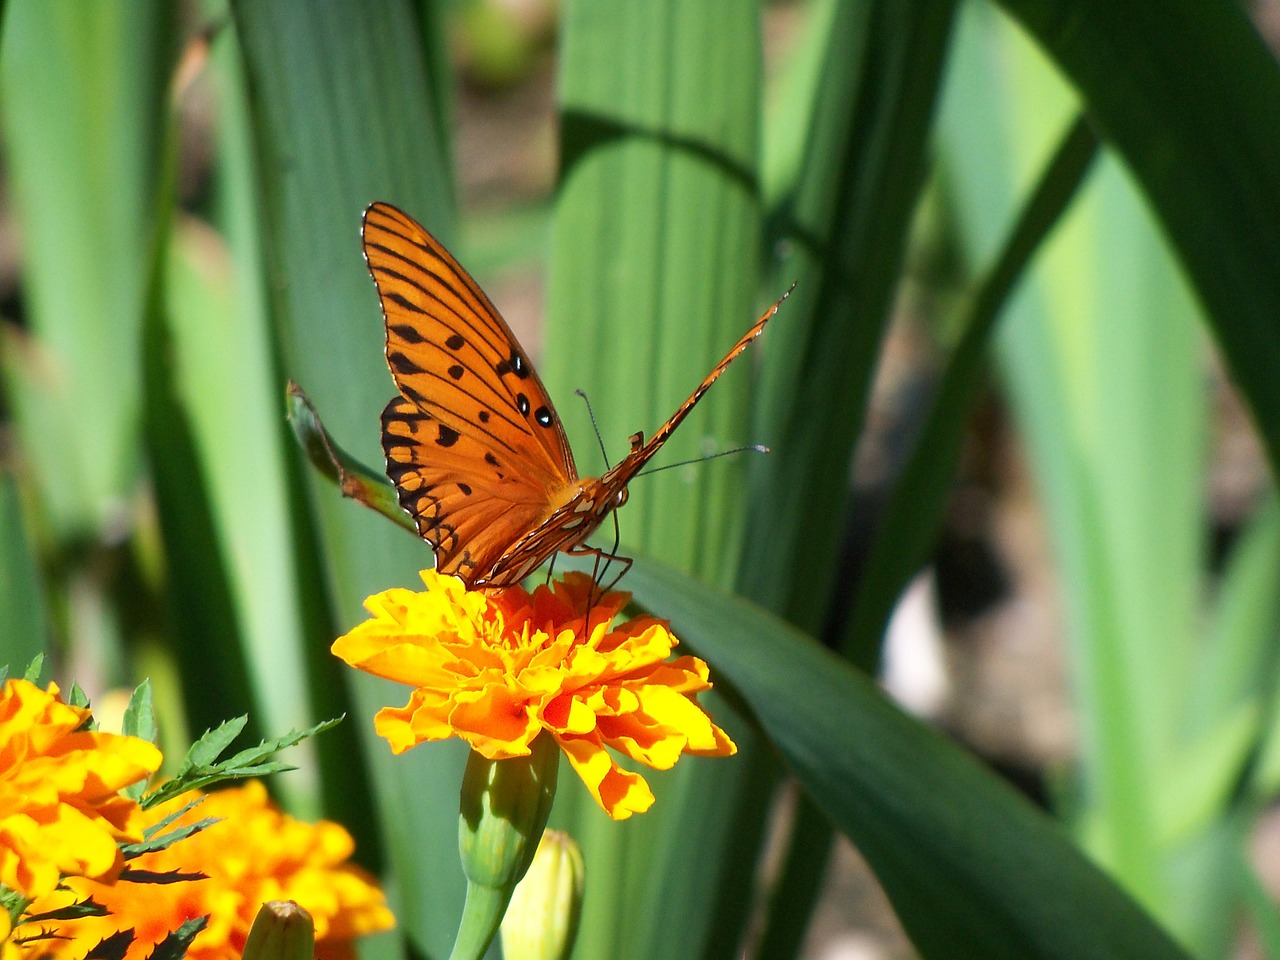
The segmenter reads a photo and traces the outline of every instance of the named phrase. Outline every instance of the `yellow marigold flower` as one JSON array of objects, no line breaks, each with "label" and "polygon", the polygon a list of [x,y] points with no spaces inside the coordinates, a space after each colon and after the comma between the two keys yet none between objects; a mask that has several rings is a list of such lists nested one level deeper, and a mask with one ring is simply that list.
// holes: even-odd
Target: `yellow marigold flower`
[{"label": "yellow marigold flower", "polygon": [[[669,769],[682,754],[728,756],[737,748],[696,702],[696,694],[710,688],[707,664],[692,655],[666,661],[678,642],[664,621],[646,615],[614,625],[630,595],[614,592],[591,598],[596,586],[588,576],[576,572],[531,593],[517,586],[490,594],[466,591],[459,579],[424,570],[425,593],[395,588],[370,597],[365,605],[373,616],[333,643],[333,653],[358,669],[415,687],[404,708],[383,708],[375,718],[375,728],[398,754],[422,742],[458,736],[489,760],[529,755],[531,741],[545,730],[551,733],[601,807],[616,820],[647,810],[654,798],[643,777],[620,768],[606,747],[657,769]],[[588,608],[592,629],[585,630]]]},{"label": "yellow marigold flower", "polygon": [[[209,914],[208,926],[197,935],[187,953],[188,960],[239,960],[256,913],[265,901],[293,900],[310,913],[315,923],[316,955],[319,960],[353,960],[355,936],[391,928],[395,922],[374,879],[347,861],[355,848],[349,833],[335,822],[304,823],[276,809],[261,783],[253,780],[240,787],[213,792],[172,826],[211,817],[221,821],[164,849],[140,856],[128,863],[131,870],[204,874],[207,879],[145,884],[124,879],[112,885],[77,879],[66,881],[67,888],[32,904],[27,914],[36,915],[89,897],[109,911],[109,916],[22,925],[15,933],[29,938],[37,926],[61,939],[37,941],[57,960],[75,960],[116,931],[132,928],[136,935],[126,960],[143,960],[157,943],[188,920]],[[189,802],[195,794],[188,794],[145,812],[148,823],[157,823]]]},{"label": "yellow marigold flower", "polygon": [[26,897],[36,897],[53,891],[62,876],[73,875],[112,880],[122,866],[119,843],[140,840],[143,823],[139,806],[118,791],[150,776],[161,765],[161,753],[153,744],[137,738],[82,729],[91,711],[61,702],[55,683],[44,690],[25,680],[9,679],[0,691],[0,883]]}]

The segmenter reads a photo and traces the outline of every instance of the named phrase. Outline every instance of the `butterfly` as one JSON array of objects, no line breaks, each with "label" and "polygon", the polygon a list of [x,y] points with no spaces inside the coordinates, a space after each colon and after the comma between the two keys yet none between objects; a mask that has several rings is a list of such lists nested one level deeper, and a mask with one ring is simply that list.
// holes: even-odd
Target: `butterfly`
[{"label": "butterfly", "polygon": [[641,433],[632,434],[627,457],[597,478],[580,478],[562,423],[545,387],[509,327],[477,283],[443,246],[416,221],[390,204],[376,201],[365,210],[362,231],[364,256],[379,294],[386,327],[386,359],[399,393],[380,415],[387,472],[403,509],[413,518],[419,535],[433,547],[438,571],[458,576],[469,589],[491,589],[517,584],[559,551],[608,558],[613,556],[583,542],[611,512],[627,502],[627,485],[656,453],[729,364],[755,339],[778,309],[781,299],[763,314],[647,443]]}]

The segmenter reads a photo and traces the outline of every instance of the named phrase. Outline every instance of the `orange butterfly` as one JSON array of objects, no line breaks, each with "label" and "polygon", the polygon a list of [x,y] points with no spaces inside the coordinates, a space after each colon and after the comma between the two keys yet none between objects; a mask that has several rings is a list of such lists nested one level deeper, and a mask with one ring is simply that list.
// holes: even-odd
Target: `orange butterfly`
[{"label": "orange butterfly", "polygon": [[386,359],[400,394],[382,411],[382,440],[389,476],[421,536],[433,546],[438,571],[460,577],[469,588],[498,588],[518,583],[558,552],[610,556],[583,543],[612,510],[626,502],[628,483],[659,449],[725,368],[759,335],[782,301],[772,305],[646,444],[640,432],[631,436],[629,455],[598,478],[579,478],[564,429],[547,392],[509,327],[477,284],[440,243],[408,215],[380,201],[365,209],[362,232],[364,255],[380,296],[386,327]]}]

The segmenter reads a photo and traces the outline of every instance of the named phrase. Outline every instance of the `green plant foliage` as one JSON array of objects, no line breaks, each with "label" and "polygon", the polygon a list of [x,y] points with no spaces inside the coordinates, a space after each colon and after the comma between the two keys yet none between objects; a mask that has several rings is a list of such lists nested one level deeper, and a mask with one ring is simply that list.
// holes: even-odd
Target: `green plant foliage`
[{"label": "green plant foliage", "polygon": [[[487,289],[514,264],[546,279],[544,338],[527,342],[587,477],[658,429],[767,304],[798,283],[763,336],[722,375],[675,434],[618,514],[621,554],[644,556],[620,583],[710,662],[716,687],[703,701],[740,748],[735,758],[689,760],[649,776],[658,801],[649,813],[615,824],[579,789],[560,790],[550,820],[581,843],[588,878],[576,956],[684,960],[801,957],[837,835],[854,841],[921,957],[1232,957],[1241,917],[1277,957],[1277,913],[1244,853],[1259,814],[1280,792],[1280,505],[1261,481],[1222,557],[1210,554],[1205,471],[1217,419],[1205,388],[1212,339],[1274,465],[1280,458],[1280,69],[1242,4],[1220,2],[800,0],[786,3],[580,0],[528,5],[217,0],[188,4],[13,0],[0,8],[0,126],[20,285],[0,318],[0,651],[6,676],[48,674],[77,705],[132,688],[124,732],[164,744],[172,780],[137,795],[146,806],[227,779],[264,774],[292,812],[342,820],[389,889],[400,931],[370,943],[366,957],[446,957],[454,946],[466,888],[456,835],[466,745],[436,742],[393,757],[372,717],[410,692],[339,667],[328,647],[363,617],[363,597],[416,584],[432,558],[383,475],[378,415],[394,394],[377,295],[361,257],[360,214],[374,200],[395,203],[438,235]],[[1002,399],[1047,532],[1078,739],[1073,762],[1046,774],[1049,810],[1034,809],[958,746],[892,705],[870,679],[903,588],[930,564],[979,396]],[[559,172],[554,188],[510,205],[474,199],[456,177],[514,133],[471,125],[477,102],[523,111],[525,90],[554,91]],[[875,499],[851,485],[878,423],[872,385],[895,366],[901,329],[937,354],[900,425]],[[167,819],[126,854],[158,850],[195,830]],[[237,736],[296,731],[223,758]],[[753,442],[773,452],[681,464]],[[181,956],[195,928],[166,940],[156,956]]]}]

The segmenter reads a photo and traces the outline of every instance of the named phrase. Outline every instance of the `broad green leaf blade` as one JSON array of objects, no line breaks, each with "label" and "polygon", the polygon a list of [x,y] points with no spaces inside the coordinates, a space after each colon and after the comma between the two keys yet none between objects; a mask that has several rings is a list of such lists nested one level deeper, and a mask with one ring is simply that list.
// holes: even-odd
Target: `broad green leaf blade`
[{"label": "broad green leaf blade", "polygon": [[[243,702],[232,704],[232,712],[250,711],[259,732],[268,733],[305,725],[311,718],[301,612],[296,598],[300,577],[291,547],[294,537],[290,513],[284,431],[281,427],[280,391],[266,317],[248,278],[238,271],[222,238],[204,226],[184,218],[173,231],[166,271],[166,295],[172,342],[171,360],[175,391],[190,429],[191,447],[205,494],[212,539],[183,539],[168,560],[190,571],[220,560],[225,569],[228,611],[235,629],[206,639],[199,656],[220,661],[241,659],[247,671]],[[287,777],[275,787],[296,803],[304,783]],[[308,744],[295,760],[303,763],[312,750]],[[219,576],[219,570],[199,573],[201,580]],[[196,727],[210,724],[216,717],[199,717]],[[190,506],[190,499],[173,504],[176,509]]]},{"label": "broad green leaf blade", "polygon": [[38,565],[26,528],[21,501],[15,479],[8,469],[0,465],[0,663],[8,666],[11,674],[18,675],[35,658],[43,653],[48,639],[48,622]]},{"label": "broad green leaf blade", "polygon": [[[651,434],[667,419],[754,319],[760,230],[756,177],[759,101],[759,12],[751,2],[724,9],[668,1],[638,5],[620,0],[583,0],[565,5],[560,84],[562,170],[553,228],[546,357],[541,365],[573,441],[582,474],[597,475],[603,470],[584,407],[570,392],[581,387],[591,397],[606,450],[616,461],[635,430]],[[622,520],[622,544],[647,548],[722,581],[729,576],[729,550],[740,529],[742,458],[685,466],[636,482]],[[697,457],[710,447],[723,449],[742,441],[747,424],[747,366],[746,358],[730,368],[664,448],[654,466]]]},{"label": "broad green leaf blade", "polygon": [[[616,461],[635,431],[653,434],[757,317],[760,224],[757,170],[761,38],[759,5],[579,0],[564,5],[559,83],[562,167],[552,231],[546,348],[541,368],[575,447],[579,472],[594,476],[604,470],[585,409],[570,391],[582,387],[591,398],[605,448]],[[740,794],[749,765],[744,756],[652,777],[656,807],[624,824],[608,823],[566,774],[556,816],[582,844],[592,877],[578,940],[579,956],[692,958],[702,955],[714,935],[733,945],[742,932],[712,933],[722,901],[724,851],[739,838],[729,834],[734,822],[716,811],[716,799]],[[732,579],[742,524],[744,457],[678,467],[637,481],[619,518],[624,552],[640,546],[719,583]],[[653,466],[675,463],[749,440],[748,382],[755,346],[722,376],[665,446]]]},{"label": "broad green leaf blade", "polygon": [[758,608],[707,587],[664,566],[638,560],[627,583],[644,607],[671,619],[674,631],[713,663],[713,677],[734,686],[811,797],[855,844],[874,870],[915,946],[925,958],[1130,958],[1186,960],[1186,955],[1128,896],[1083,857],[1058,826],[961,751],[892,705],[871,681],[810,638]]},{"label": "broad green leaf blade", "polygon": [[1085,0],[1000,0],[1039,41],[1079,91],[1094,122],[1124,158],[1162,224],[1208,312],[1236,380],[1250,402],[1267,443],[1273,467],[1280,465],[1280,302],[1280,179],[1274,173],[1280,166],[1280,67],[1239,3],[1180,0],[1154,4]]},{"label": "broad green leaf blade", "polygon": [[[292,0],[238,0],[231,5],[243,52],[263,202],[261,218],[283,377],[276,397],[284,398],[284,377],[296,380],[306,389],[336,440],[363,462],[380,461],[379,413],[395,391],[383,359],[384,333],[375,290],[362,261],[359,233],[361,210],[377,199],[396,203],[449,243],[452,235],[452,185],[428,76],[444,76],[442,63],[428,69],[417,8],[404,0],[373,5],[314,4]],[[396,758],[373,732],[371,720],[378,707],[405,702],[407,691],[392,684],[350,676],[356,708],[350,722],[365,741],[384,840],[397,879],[395,911],[412,943],[429,956],[447,956],[461,910],[463,881],[457,858],[456,816],[465,747],[433,743]],[[430,551],[421,541],[342,497],[328,484],[309,475],[294,462],[317,520],[317,532],[299,531],[300,570],[323,581],[310,600],[331,600],[334,611],[308,611],[309,625],[348,628],[363,618],[362,599],[383,589],[414,584],[416,570],[430,565]],[[333,641],[330,634],[308,639],[320,650]]]},{"label": "broad green leaf blade", "polygon": [[169,75],[176,47],[176,5],[153,0],[130,4],[83,4],[73,0],[23,0],[6,11],[0,55],[0,89],[9,180],[22,239],[23,295],[31,338],[21,362],[9,356],[6,370],[21,442],[55,533],[95,537],[124,515],[138,470],[142,372],[140,343],[157,234],[156,210]]},{"label": "broad green leaf blade", "polygon": [[[850,465],[899,274],[906,238],[924,177],[926,149],[955,9],[953,2],[922,4],[838,2],[830,12],[819,6],[814,18],[827,25],[812,34],[821,46],[808,54],[822,63],[810,103],[788,104],[772,114],[807,116],[805,147],[798,160],[788,160],[789,149],[773,146],[768,155],[795,167],[794,179],[779,185],[779,174],[770,170],[769,181],[782,200],[771,216],[777,246],[794,251],[774,276],[799,283],[778,330],[755,401],[756,437],[772,446],[771,454],[752,463],[750,525],[740,578],[745,593],[796,623],[815,630],[830,619],[840,543],[846,529]],[[775,880],[763,939],[772,955],[791,956],[797,949],[824,872],[825,857],[816,854],[827,824],[803,798],[796,814],[785,872]],[[770,130],[790,130],[793,120],[776,120]]]},{"label": "broad green leaf blade", "polygon": [[[207,477],[198,461],[190,417],[174,381],[170,336],[159,317],[149,318],[146,326],[143,419],[145,446],[155,498],[158,524],[168,566],[162,605],[166,633],[171,639],[170,652],[179,669],[186,724],[196,729],[212,727],[227,717],[251,710],[253,699],[231,591],[231,580],[214,522]],[[261,735],[260,716],[249,717],[250,735]]]}]

